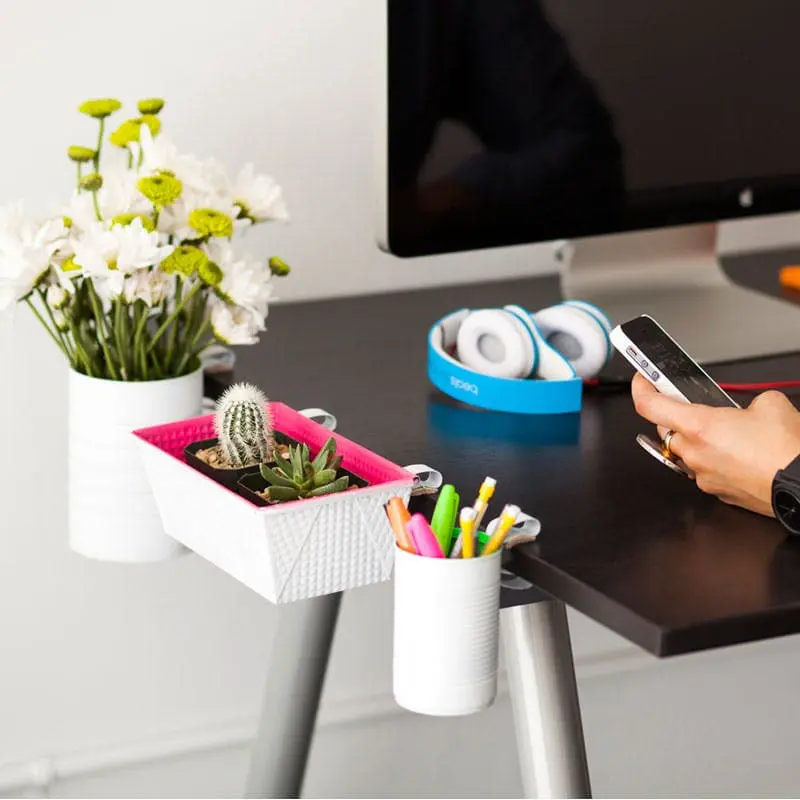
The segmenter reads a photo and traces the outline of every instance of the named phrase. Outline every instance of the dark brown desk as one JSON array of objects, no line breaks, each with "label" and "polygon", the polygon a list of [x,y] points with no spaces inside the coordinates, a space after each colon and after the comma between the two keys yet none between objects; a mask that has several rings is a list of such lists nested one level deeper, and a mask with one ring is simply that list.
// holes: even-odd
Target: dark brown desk
[{"label": "dark brown desk", "polygon": [[[504,590],[503,605],[515,607],[547,598],[541,610],[524,613],[551,615],[539,621],[538,637],[547,639],[555,664],[531,664],[532,669],[569,673],[536,676],[543,684],[519,691],[556,693],[556,702],[573,706],[566,736],[581,737],[570,651],[563,602],[660,657],[800,632],[800,541],[788,540],[776,522],[728,507],[700,493],[691,482],[661,467],[634,443],[635,434],[649,427],[635,415],[627,391],[587,390],[582,414],[549,418],[492,413],[458,405],[431,388],[426,375],[426,333],[431,323],[454,308],[495,306],[513,302],[533,310],[558,300],[556,279],[545,278],[297,304],[274,309],[262,345],[239,352],[235,376],[257,382],[269,396],[295,407],[321,406],[336,414],[342,433],[400,463],[429,463],[467,494],[487,473],[498,479],[497,502],[514,502],[543,522],[539,541],[516,549],[510,567],[536,588],[526,591]],[[712,374],[723,381],[800,378],[800,355],[713,367]],[[740,282],[778,294],[776,267],[800,259],[794,252],[731,259],[727,270]],[[532,618],[517,615],[518,634]],[[581,741],[562,744],[568,756]],[[614,364],[610,371],[629,374],[625,365]],[[297,628],[296,617],[286,624]]]}]

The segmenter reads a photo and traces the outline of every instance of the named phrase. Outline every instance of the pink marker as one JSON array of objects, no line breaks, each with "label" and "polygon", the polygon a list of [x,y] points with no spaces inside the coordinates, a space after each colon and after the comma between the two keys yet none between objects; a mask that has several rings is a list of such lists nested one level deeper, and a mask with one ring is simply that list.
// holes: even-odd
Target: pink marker
[{"label": "pink marker", "polygon": [[421,556],[437,558],[444,558],[444,554],[438,541],[427,520],[422,514],[416,513],[411,518],[406,524],[406,529],[413,541],[417,552]]}]

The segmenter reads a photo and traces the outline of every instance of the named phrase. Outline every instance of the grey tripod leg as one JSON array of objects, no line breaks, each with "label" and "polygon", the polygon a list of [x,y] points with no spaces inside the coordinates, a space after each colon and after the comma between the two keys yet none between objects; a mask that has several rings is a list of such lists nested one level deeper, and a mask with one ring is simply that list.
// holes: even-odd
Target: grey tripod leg
[{"label": "grey tripod leg", "polygon": [[524,792],[526,798],[590,798],[591,792],[572,651],[565,605],[558,601],[549,600],[529,605],[506,608],[500,614]]},{"label": "grey tripod leg", "polygon": [[279,620],[265,688],[259,729],[253,746],[245,796],[249,798],[299,798],[300,794],[342,595],[338,593],[279,606]]}]

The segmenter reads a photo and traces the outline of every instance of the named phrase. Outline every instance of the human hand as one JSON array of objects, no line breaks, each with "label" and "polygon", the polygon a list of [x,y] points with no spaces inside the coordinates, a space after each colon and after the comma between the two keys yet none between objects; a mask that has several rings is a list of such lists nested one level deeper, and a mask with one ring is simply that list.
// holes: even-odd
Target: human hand
[{"label": "human hand", "polygon": [[670,430],[675,431],[669,447],[695,474],[698,488],[727,502],[772,517],[771,489],[774,476],[800,454],[800,415],[785,395],[771,390],[757,396],[747,409],[721,408],[681,402],[658,392],[647,380],[637,373],[632,381],[632,395],[637,412],[646,419],[656,424],[661,438]]}]

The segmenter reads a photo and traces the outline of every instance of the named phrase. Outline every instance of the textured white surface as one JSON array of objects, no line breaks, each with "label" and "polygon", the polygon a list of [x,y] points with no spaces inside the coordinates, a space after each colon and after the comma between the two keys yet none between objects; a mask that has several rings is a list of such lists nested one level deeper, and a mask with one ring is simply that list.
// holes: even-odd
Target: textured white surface
[{"label": "textured white surface", "polygon": [[494,701],[497,689],[501,552],[484,558],[462,559],[423,558],[397,549],[394,585],[394,641],[393,672],[394,694],[398,704],[409,710],[430,715],[449,716],[475,713],[486,708]]},{"label": "textured white surface", "polygon": [[170,380],[136,383],[95,379],[71,371],[69,377],[69,539],[73,550],[87,557],[118,562],[145,562],[161,560],[180,555],[183,549],[176,541],[165,533],[131,431],[136,428],[194,416],[199,413],[202,400],[203,378],[199,370],[189,375]]}]

